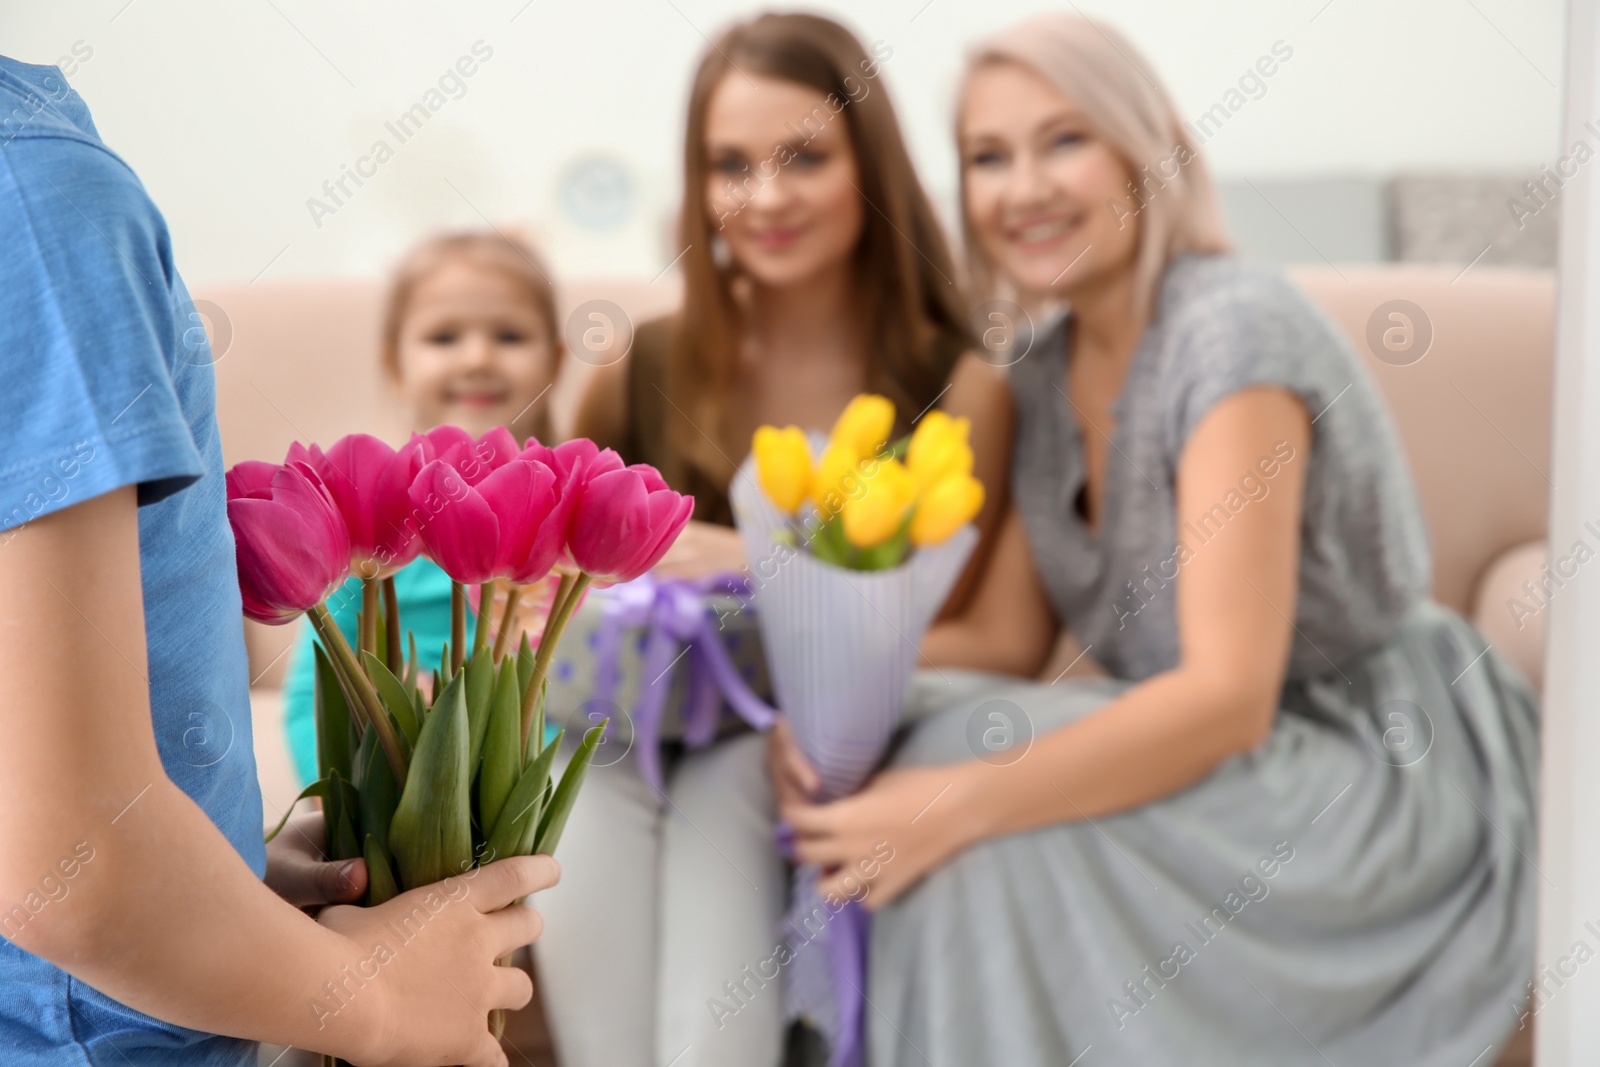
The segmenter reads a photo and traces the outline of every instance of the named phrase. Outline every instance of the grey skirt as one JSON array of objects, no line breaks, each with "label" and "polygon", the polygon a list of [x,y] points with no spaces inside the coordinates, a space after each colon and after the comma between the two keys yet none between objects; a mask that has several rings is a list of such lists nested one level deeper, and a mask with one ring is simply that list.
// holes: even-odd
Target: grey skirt
[{"label": "grey skirt", "polygon": [[[994,839],[965,851],[875,916],[869,967],[870,1067],[1185,1065],[1486,1067],[1519,1022],[1532,974],[1538,857],[1535,853],[1538,707],[1525,681],[1459,615],[1430,603],[1414,612],[1391,641],[1319,678],[1291,683],[1269,740],[1179,794],[1125,813]],[[1031,684],[979,672],[919,672],[908,713],[920,717],[893,760],[898,765],[942,764],[980,757],[999,766],[1026,756],[1026,742],[1103,707],[1130,683]]]}]

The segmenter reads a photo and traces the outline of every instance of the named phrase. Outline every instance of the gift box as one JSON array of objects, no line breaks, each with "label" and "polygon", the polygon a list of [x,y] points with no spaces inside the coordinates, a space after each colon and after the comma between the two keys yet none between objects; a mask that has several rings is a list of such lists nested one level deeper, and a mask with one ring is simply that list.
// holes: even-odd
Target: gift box
[{"label": "gift box", "polygon": [[[606,742],[633,751],[641,774],[659,788],[661,783],[660,742],[679,741],[689,749],[702,748],[729,732],[770,726],[776,715],[770,705],[771,684],[758,620],[747,580],[734,574],[699,580],[661,579],[648,574],[633,581],[591,591],[570,620],[550,674],[546,710],[547,720],[576,734],[608,718]],[[602,755],[600,759],[616,762],[621,755]]]}]

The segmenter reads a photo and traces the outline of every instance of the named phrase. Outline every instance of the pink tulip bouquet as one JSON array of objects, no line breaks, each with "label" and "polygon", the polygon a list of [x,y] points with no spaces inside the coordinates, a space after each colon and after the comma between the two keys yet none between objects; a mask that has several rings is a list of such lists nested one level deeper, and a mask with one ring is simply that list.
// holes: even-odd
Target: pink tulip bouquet
[{"label": "pink tulip bouquet", "polygon": [[[627,582],[658,562],[688,521],[694,501],[669,489],[653,467],[625,464],[617,454],[581,439],[550,448],[532,440],[523,448],[502,428],[476,438],[455,427],[440,427],[395,449],[368,435],[348,435],[326,450],[294,444],[282,465],[243,461],[227,473],[226,485],[245,615],[267,624],[283,624],[307,613],[316,631],[316,719],[319,777],[302,795],[321,797],[331,859],[365,858],[369,873],[369,905],[505,856],[553,853],[605,725],[588,729],[558,783],[551,774],[561,735],[546,743],[543,712],[548,668],[563,629],[588,587]],[[420,663],[409,637],[405,649],[392,575],[423,554],[452,578],[452,637],[438,665]],[[363,591],[356,648],[351,646],[329,612],[326,599],[353,574]],[[555,586],[543,628],[535,639],[518,624],[525,592]],[[465,637],[471,591],[476,593],[476,627],[470,648]],[[490,642],[495,604],[504,605],[496,637]]]}]

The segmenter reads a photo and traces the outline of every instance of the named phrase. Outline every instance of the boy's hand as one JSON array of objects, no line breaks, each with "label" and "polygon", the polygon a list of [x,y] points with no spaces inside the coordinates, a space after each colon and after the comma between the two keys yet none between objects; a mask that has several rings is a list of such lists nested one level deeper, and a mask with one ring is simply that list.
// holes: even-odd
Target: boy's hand
[{"label": "boy's hand", "polygon": [[287,902],[303,908],[316,908],[329,904],[351,904],[359,902],[367,887],[367,872],[364,859],[359,858],[335,862],[323,860],[326,822],[322,813],[313,811],[295,814],[273,840],[267,844],[267,867],[264,882]]},{"label": "boy's hand", "polygon": [[547,856],[509,858],[404,894],[376,907],[329,906],[319,915],[318,923],[350,939],[357,961],[328,979],[340,988],[340,999],[331,999],[323,1006],[322,1024],[328,1028],[345,1007],[353,1006],[376,1025],[368,1027],[368,1052],[352,1059],[367,1067],[419,1067],[459,1063],[468,1067],[504,1067],[508,1060],[488,1029],[488,1013],[495,1008],[517,1010],[529,1003],[533,992],[531,978],[520,968],[495,966],[496,959],[533,942],[544,928],[539,912],[513,902],[556,884],[560,868]]}]

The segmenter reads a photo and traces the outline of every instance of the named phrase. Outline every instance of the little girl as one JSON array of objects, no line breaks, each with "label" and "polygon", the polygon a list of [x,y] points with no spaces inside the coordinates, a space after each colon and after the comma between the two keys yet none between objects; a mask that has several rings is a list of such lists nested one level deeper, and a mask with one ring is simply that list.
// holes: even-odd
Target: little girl
[{"label": "little girl", "polygon": [[[392,281],[383,322],[380,359],[417,432],[452,423],[478,435],[501,425],[520,442],[531,436],[550,442],[548,404],[538,402],[556,379],[563,350],[557,325],[552,284],[532,250],[520,242],[492,232],[467,232],[432,237],[413,249],[401,262]],[[432,562],[421,557],[394,576],[403,625],[414,635],[421,663],[437,662],[450,631],[450,578]],[[296,639],[284,688],[286,732],[297,772],[304,785],[317,777],[314,713],[314,663],[311,627],[303,626]],[[329,600],[333,617],[352,641],[356,638],[357,611],[361,601],[359,580],[353,579]]]}]

